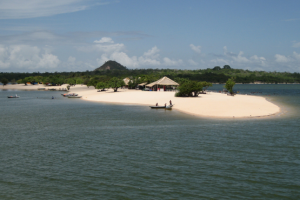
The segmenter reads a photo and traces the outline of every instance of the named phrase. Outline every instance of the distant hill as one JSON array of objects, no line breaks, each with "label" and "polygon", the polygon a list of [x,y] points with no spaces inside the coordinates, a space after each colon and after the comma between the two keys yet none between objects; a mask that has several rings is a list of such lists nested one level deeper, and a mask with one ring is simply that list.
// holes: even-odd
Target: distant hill
[{"label": "distant hill", "polygon": [[97,67],[94,71],[110,70],[126,70],[128,69],[119,63],[118,62],[109,60],[110,61],[106,61],[103,65],[98,68]]}]

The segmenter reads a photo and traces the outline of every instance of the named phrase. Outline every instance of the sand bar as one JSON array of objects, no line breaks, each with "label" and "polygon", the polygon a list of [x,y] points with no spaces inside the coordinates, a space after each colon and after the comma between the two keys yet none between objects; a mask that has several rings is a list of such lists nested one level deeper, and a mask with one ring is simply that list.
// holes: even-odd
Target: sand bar
[{"label": "sand bar", "polygon": [[[171,100],[174,105],[173,109],[193,115],[222,118],[232,118],[259,117],[273,115],[280,112],[280,108],[276,105],[268,101],[264,97],[245,95],[228,96],[225,94],[210,92],[206,94],[200,94],[199,97],[190,97],[186,98],[180,97],[175,97],[175,92],[162,92],[119,89],[117,93],[110,90],[102,92],[98,92],[93,86],[88,88],[84,85],[77,85],[70,88],[70,92],[78,93],[82,98],[84,100],[123,104],[135,104],[148,106],[157,104],[163,105]],[[1,89],[37,90],[37,89],[42,87],[47,89],[50,88],[66,88],[66,85],[60,86],[51,86],[47,87],[40,85],[26,86],[18,84],[19,85],[12,85],[2,86]]]}]

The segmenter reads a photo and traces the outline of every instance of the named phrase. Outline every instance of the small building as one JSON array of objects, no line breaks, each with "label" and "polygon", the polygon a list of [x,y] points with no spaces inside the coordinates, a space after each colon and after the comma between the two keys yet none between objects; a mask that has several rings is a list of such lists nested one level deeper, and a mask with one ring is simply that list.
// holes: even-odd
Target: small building
[{"label": "small building", "polygon": [[176,82],[165,76],[164,77],[158,80],[147,85],[146,86],[146,87],[150,88],[154,91],[169,91],[173,90],[178,86],[180,85]]}]

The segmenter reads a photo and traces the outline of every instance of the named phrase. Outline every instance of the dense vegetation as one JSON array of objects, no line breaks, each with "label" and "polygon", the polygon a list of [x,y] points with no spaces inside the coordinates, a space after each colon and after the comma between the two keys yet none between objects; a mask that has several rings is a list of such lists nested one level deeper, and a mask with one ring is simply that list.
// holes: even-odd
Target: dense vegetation
[{"label": "dense vegetation", "polygon": [[[40,82],[45,83],[43,84],[49,83],[53,85],[60,85],[66,83],[71,85],[78,84],[85,84],[89,86],[94,86],[96,87],[99,82],[107,83],[114,77],[121,79],[128,77],[132,80],[129,83],[129,88],[135,88],[137,84],[146,82],[149,83],[155,81],[164,76],[166,76],[178,82],[182,79],[187,79],[191,81],[203,82],[204,81],[214,83],[225,83],[229,78],[233,77],[236,83],[252,83],[256,82],[269,83],[300,83],[300,73],[276,72],[253,71],[238,69],[232,69],[230,66],[226,65],[222,67],[217,66],[213,68],[194,70],[161,69],[123,69],[99,70],[80,72],[55,72],[51,73],[47,72],[43,73],[36,72],[30,73],[14,73],[0,72],[0,81],[4,78],[13,83]],[[105,63],[117,63],[109,61]]]},{"label": "dense vegetation", "polygon": [[98,68],[97,68],[93,71],[110,70],[127,70],[127,68],[119,63],[118,62],[109,60],[110,61],[106,61],[103,65]]}]

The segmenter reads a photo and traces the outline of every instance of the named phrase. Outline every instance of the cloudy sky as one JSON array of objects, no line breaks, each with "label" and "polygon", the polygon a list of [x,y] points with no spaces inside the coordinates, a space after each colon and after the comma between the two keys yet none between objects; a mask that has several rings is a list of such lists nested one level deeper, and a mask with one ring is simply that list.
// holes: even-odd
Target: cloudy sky
[{"label": "cloudy sky", "polygon": [[254,70],[300,72],[300,0],[294,0],[25,0],[0,0],[0,72],[28,72],[81,71],[92,70],[100,66],[107,60],[114,60],[132,69],[137,68],[203,69],[229,64],[233,68]]}]

